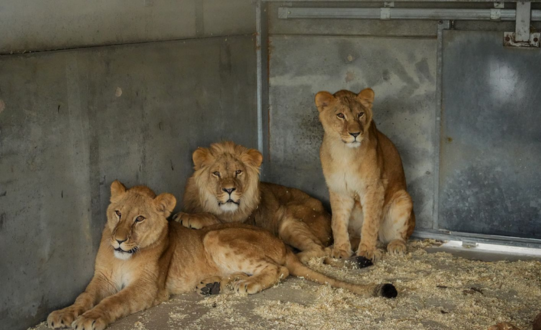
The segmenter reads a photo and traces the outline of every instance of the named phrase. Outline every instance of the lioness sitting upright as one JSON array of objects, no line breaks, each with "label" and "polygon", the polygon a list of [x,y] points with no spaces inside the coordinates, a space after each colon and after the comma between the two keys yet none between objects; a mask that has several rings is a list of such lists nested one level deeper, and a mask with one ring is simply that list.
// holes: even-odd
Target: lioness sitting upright
[{"label": "lioness sitting upright", "polygon": [[268,230],[279,237],[287,244],[301,251],[299,258],[304,262],[311,257],[321,257],[326,255],[324,248],[331,243],[331,217],[322,206],[321,202],[296,189],[259,181],[259,169],[262,162],[262,154],[254,149],[249,149],[231,142],[213,143],[209,148],[198,148],[193,154],[194,172],[187,182],[184,197],[184,208],[187,213],[179,213],[173,218],[187,227],[196,229],[213,224],[238,222],[255,225]]},{"label": "lioness sitting upright", "polygon": [[78,296],[73,305],[51,313],[46,321],[50,328],[70,327],[80,330],[102,330],[109,324],[120,318],[163,302],[172,294],[186,293],[195,289],[202,295],[216,294],[228,287],[242,293],[253,294],[265,289],[286,278],[290,273],[320,283],[328,283],[332,286],[346,289],[361,295],[372,296],[396,297],[397,292],[392,284],[374,285],[357,285],[336,280],[311,270],[302,264],[294,254],[277,238],[265,230],[242,224],[229,224],[213,226],[197,231],[187,229],[177,223],[166,221],[176,204],[176,198],[167,192],[156,196],[154,192],[145,186],[137,186],[128,190],[117,180],[111,186],[111,202],[107,210],[107,222],[104,228],[95,264],[95,274],[85,291]]},{"label": "lioness sitting upright", "polygon": [[320,154],[324,175],[329,189],[332,212],[332,227],[334,239],[332,254],[334,258],[348,258],[352,253],[350,239],[360,236],[360,243],[356,252],[358,256],[372,260],[379,257],[376,247],[378,236],[380,241],[387,244],[387,251],[391,253],[402,253],[406,251],[406,241],[412,234],[415,224],[415,219],[411,197],[406,191],[405,176],[400,156],[394,144],[376,128],[373,118],[372,104],[374,99],[374,91],[368,87],[358,94],[343,90],[333,95],[327,92],[318,92],[314,100],[319,111],[319,117],[325,132]]}]

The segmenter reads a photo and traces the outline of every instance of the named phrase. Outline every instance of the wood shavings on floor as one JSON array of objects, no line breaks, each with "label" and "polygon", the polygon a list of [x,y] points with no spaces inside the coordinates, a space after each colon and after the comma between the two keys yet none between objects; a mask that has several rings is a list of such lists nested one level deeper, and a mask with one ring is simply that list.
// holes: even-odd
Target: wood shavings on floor
[{"label": "wood shavings on floor", "polygon": [[[533,319],[541,309],[541,261],[483,262],[454,257],[448,253],[427,253],[425,248],[436,242],[430,241],[415,241],[408,244],[408,254],[404,256],[387,256],[374,266],[361,270],[338,269],[321,264],[320,260],[312,260],[310,266],[314,269],[336,278],[358,283],[394,283],[399,293],[397,299],[363,298],[341,289],[335,289],[292,277],[270,289],[258,294],[246,297],[231,293],[204,298],[194,293],[177,296],[155,308],[121,319],[108,328],[113,330],[204,329],[383,329],[434,329],[441,330],[450,329],[485,330],[494,325],[505,322],[515,325],[518,329],[530,330]],[[45,325],[41,324],[34,330],[45,330]]]}]

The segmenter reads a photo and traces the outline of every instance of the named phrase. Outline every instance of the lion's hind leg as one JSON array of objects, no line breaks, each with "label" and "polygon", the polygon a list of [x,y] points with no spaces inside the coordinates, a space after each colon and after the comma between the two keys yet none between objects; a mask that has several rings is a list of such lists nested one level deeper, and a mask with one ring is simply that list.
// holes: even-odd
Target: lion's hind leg
[{"label": "lion's hind leg", "polygon": [[196,292],[203,296],[220,294],[218,293],[222,292],[222,278],[218,276],[211,276],[213,277],[206,278],[199,283],[196,287]]},{"label": "lion's hind leg", "polygon": [[300,219],[297,219],[287,216],[282,220],[279,230],[279,237],[287,244],[301,251],[297,255],[301,262],[305,264],[312,258],[317,257],[323,257],[328,255],[322,243],[312,232],[305,222]]},{"label": "lion's hind leg", "polygon": [[404,190],[399,190],[394,195],[384,210],[384,218],[379,234],[381,242],[387,243],[387,252],[391,254],[403,254],[407,251],[406,242],[410,228],[410,219],[413,215],[412,214],[413,204],[410,195]]},{"label": "lion's hind leg", "polygon": [[[238,293],[254,294],[270,287],[289,275],[287,268],[282,266],[285,262],[287,250],[283,243],[269,232],[254,228],[238,228],[221,229],[209,232],[205,237],[203,242],[206,250],[222,274],[234,274],[228,276],[228,284]],[[239,273],[246,275],[239,277]]]},{"label": "lion's hind leg", "polygon": [[213,295],[225,292],[230,291],[231,284],[249,278],[250,276],[244,273],[235,273],[225,277],[217,276],[213,276],[203,279],[196,287],[196,292],[204,296]]},{"label": "lion's hind leg", "polygon": [[262,291],[270,287],[289,276],[289,272],[287,268],[270,262],[263,261],[257,266],[262,268],[256,271],[254,275],[242,280],[239,280],[232,283],[235,291],[242,294],[254,294]]}]

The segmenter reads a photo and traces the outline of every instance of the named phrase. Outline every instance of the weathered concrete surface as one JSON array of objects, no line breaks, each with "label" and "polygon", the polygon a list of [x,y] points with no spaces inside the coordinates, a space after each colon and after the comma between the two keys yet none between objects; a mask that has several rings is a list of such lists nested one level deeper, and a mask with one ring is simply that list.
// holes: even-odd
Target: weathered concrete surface
[{"label": "weathered concrete surface", "polygon": [[270,60],[270,180],[304,190],[328,202],[328,191],[321,168],[319,153],[323,132],[313,98],[317,92],[323,90],[334,92],[344,89],[358,92],[367,86],[375,90],[374,119],[379,129],[393,141],[399,150],[404,164],[409,191],[413,198],[419,228],[432,228],[432,218],[434,182],[434,153],[435,135],[436,39],[418,39],[327,36],[272,36]]},{"label": "weathered concrete surface", "polygon": [[105,0],[90,1],[82,0],[52,0],[44,1],[22,0],[5,0],[0,2],[0,29],[2,33],[0,40],[0,53],[4,53],[69,48],[109,44],[118,44],[209,36],[247,34],[255,32],[255,7],[252,0],[118,0],[113,1]]},{"label": "weathered concrete surface", "polygon": [[250,147],[256,147],[255,76],[255,54],[253,36],[246,36],[120,46],[0,57],[0,98],[5,106],[0,108],[0,315],[2,329],[22,329],[44,319],[48,312],[71,302],[85,287],[93,273],[93,263],[104,223],[110,183],[117,178],[127,185],[147,184],[158,192],[171,192],[180,200],[183,193],[185,180],[192,170],[191,153],[196,147],[224,139],[230,139]]}]

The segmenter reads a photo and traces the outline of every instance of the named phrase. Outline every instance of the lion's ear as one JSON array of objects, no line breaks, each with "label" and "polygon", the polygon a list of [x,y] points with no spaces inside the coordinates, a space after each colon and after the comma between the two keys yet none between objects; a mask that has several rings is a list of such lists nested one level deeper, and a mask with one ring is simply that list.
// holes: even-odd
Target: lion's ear
[{"label": "lion's ear", "polygon": [[196,149],[193,154],[192,157],[193,162],[196,170],[198,170],[208,165],[209,161],[213,158],[209,149],[203,148],[199,147],[201,148]]},{"label": "lion's ear", "polygon": [[258,150],[254,149],[250,149],[248,150],[242,154],[241,158],[242,162],[243,162],[254,167],[255,167],[259,168],[261,165],[263,160],[263,156],[262,155]]},{"label": "lion's ear", "polygon": [[117,198],[126,192],[126,188],[120,181],[116,180],[111,184],[111,194],[110,201],[116,200]]},{"label": "lion's ear", "polygon": [[316,94],[315,99],[315,103],[317,107],[319,112],[323,111],[326,108],[331,105],[335,101],[335,97],[330,93],[325,91],[321,91]]},{"label": "lion's ear", "polygon": [[176,205],[176,198],[171,194],[167,193],[163,193],[159,195],[153,200],[159,212],[162,212],[167,219],[174,209]]},{"label": "lion's ear", "polygon": [[371,110],[375,95],[374,91],[370,88],[366,88],[361,91],[357,96],[362,105]]}]

